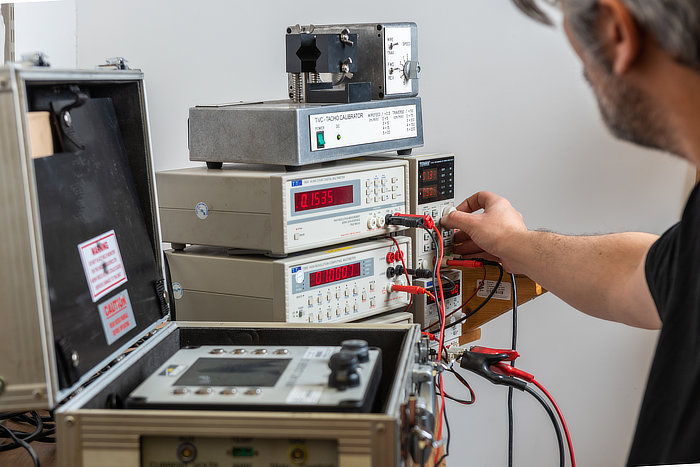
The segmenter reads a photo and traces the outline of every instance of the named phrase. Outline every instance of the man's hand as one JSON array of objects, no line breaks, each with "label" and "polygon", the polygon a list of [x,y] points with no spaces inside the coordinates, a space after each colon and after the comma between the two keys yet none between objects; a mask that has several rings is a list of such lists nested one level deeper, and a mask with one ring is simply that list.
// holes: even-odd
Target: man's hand
[{"label": "man's hand", "polygon": [[522,215],[514,209],[507,199],[486,191],[482,191],[475,194],[465,200],[451,213],[440,221],[444,227],[459,229],[454,235],[455,253],[465,256],[477,256],[489,259],[501,261],[509,272],[520,272],[513,269],[516,265],[509,261],[507,250],[508,245],[512,243],[516,234],[527,232]]}]

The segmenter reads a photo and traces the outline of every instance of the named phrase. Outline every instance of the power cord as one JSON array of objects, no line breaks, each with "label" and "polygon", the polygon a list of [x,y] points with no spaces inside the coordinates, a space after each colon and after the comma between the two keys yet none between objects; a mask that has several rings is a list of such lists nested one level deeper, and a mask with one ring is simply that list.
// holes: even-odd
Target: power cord
[{"label": "power cord", "polygon": [[564,467],[564,446],[562,436],[562,431],[551,408],[539,394],[529,387],[527,383],[532,383],[545,393],[555,407],[566,435],[572,467],[575,467],[575,459],[570,435],[562,414],[551,396],[541,384],[536,381],[533,375],[504,362],[508,361],[513,362],[519,355],[517,351],[512,349],[495,349],[483,347],[473,347],[468,351],[464,352],[460,363],[461,367],[480,375],[495,384],[506,386],[524,391],[536,398],[540,404],[544,407],[548,414],[555,430],[558,442],[560,466]]},{"label": "power cord", "polygon": [[[509,386],[508,391],[507,403],[508,413],[508,466],[512,467],[513,463],[514,439],[513,401],[513,388]],[[518,322],[517,313],[517,307],[518,303],[517,296],[517,288],[514,274],[509,273],[511,281],[512,309],[512,337],[511,348],[516,351],[517,347],[517,326]],[[515,361],[511,360],[511,366],[515,367]]]},{"label": "power cord", "polygon": [[14,429],[0,423],[0,439],[11,440],[9,443],[0,444],[0,452],[21,448],[27,451],[36,467],[40,466],[39,458],[30,444],[32,442],[55,443],[55,423],[52,417],[42,417],[35,411],[25,413],[8,413],[0,414],[0,421],[11,421],[18,424],[26,424],[32,426],[34,430],[26,431]]},{"label": "power cord", "polygon": [[[525,386],[524,390],[538,401],[546,411],[554,428],[556,433],[559,452],[559,463],[560,467],[565,467],[565,454],[562,433],[560,428],[557,422],[557,418],[551,408],[541,396],[531,388],[529,386]],[[512,390],[512,387],[509,388]]]}]

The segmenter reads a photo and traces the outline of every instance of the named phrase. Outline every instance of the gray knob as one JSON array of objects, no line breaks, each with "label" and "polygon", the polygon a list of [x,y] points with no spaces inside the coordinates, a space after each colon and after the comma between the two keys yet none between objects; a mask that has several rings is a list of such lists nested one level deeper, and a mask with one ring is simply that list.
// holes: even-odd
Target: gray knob
[{"label": "gray knob", "polygon": [[360,386],[360,377],[357,371],[359,365],[356,355],[348,351],[341,350],[330,357],[328,365],[331,370],[328,385],[339,390],[344,390],[348,388]]},{"label": "gray knob", "polygon": [[421,70],[418,61],[409,60],[404,63],[403,70],[404,75],[406,79],[419,79],[419,74]]},{"label": "gray knob", "polygon": [[359,363],[365,363],[369,361],[369,349],[368,342],[364,340],[358,339],[352,339],[350,340],[346,340],[341,343],[341,350],[347,351],[351,352],[356,355],[357,359]]}]

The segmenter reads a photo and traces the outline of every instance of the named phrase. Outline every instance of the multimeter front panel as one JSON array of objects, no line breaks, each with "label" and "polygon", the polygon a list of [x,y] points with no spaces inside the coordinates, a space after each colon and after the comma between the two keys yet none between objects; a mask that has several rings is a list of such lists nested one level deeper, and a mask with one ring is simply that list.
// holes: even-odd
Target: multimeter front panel
[{"label": "multimeter front panel", "polygon": [[408,164],[405,160],[373,160],[343,161],[298,172],[289,172],[275,168],[238,164],[225,166],[220,170],[192,168],[160,172],[157,176],[160,195],[160,214],[164,241],[173,243],[178,250],[188,244],[205,245],[263,252],[278,256],[388,234],[405,228],[384,225],[386,214],[409,211]]},{"label": "multimeter front panel", "polygon": [[[205,321],[271,321],[301,323],[339,323],[353,321],[408,306],[410,297],[405,293],[388,291],[392,284],[405,285],[405,275],[398,277],[386,273],[401,264],[396,245],[389,239],[377,239],[328,250],[319,250],[278,259],[254,255],[227,255],[226,250],[203,247],[191,247],[182,252],[166,251],[171,277],[175,313],[178,320]],[[411,264],[410,237],[395,237],[406,264]]]},{"label": "multimeter front panel", "polygon": [[337,172],[303,178],[292,178],[288,176],[283,179],[283,194],[284,220],[283,224],[285,247],[285,251],[298,251],[329,244],[386,233],[398,229],[385,226],[385,215],[397,212],[404,212],[407,207],[407,168],[403,160],[396,163],[374,169],[349,172]]}]

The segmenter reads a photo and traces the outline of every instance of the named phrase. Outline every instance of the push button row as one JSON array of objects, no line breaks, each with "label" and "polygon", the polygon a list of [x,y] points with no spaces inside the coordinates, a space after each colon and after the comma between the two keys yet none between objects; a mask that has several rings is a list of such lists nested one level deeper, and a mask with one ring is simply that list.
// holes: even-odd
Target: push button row
[{"label": "push button row", "polygon": [[[251,354],[258,355],[264,355],[268,353],[268,350],[264,348],[259,348],[250,351]],[[246,354],[249,350],[242,348],[238,348],[230,351],[231,354],[239,355]],[[215,355],[221,355],[227,353],[223,348],[212,349],[209,353]],[[282,348],[283,349],[278,349],[271,353],[277,355],[285,355],[289,354],[289,350]]]},{"label": "push button row", "polygon": [[[193,391],[186,387],[177,387],[171,392],[175,395],[186,395],[192,393],[199,395],[209,395],[214,394],[215,391],[210,387],[205,387],[199,388]],[[221,390],[218,394],[226,396],[233,396],[238,394],[239,390],[236,388],[226,388]],[[249,396],[258,396],[262,394],[262,388],[250,388],[244,391],[243,390],[243,394]]]}]

